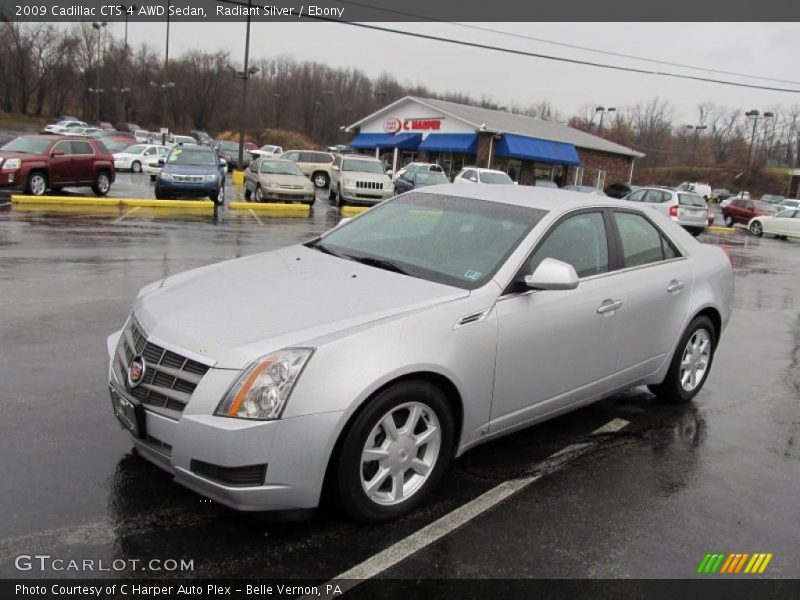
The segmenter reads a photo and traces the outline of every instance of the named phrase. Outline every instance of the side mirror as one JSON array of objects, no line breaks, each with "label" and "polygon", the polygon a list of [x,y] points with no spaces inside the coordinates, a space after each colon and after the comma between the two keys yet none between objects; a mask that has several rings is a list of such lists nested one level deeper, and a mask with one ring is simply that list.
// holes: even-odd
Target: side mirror
[{"label": "side mirror", "polygon": [[227,163],[228,164],[226,160],[222,158],[220,158],[219,166],[222,167],[227,167]]},{"label": "side mirror", "polygon": [[51,152],[51,156],[55,157],[58,156],[64,156],[65,154],[64,150],[60,149],[55,149]]},{"label": "side mirror", "polygon": [[390,177],[392,177],[394,171],[390,169],[386,171],[386,175]]},{"label": "side mirror", "polygon": [[478,182],[478,181],[477,177],[476,177],[472,176],[474,177],[469,177],[469,181],[476,183]]},{"label": "side mirror", "polygon": [[334,171],[338,171],[340,170],[339,166],[333,165],[332,164],[331,169]]},{"label": "side mirror", "polygon": [[162,157],[158,159],[158,164],[162,166],[165,165],[166,160],[164,160],[166,159]]},{"label": "side mirror", "polygon": [[567,263],[551,258],[545,258],[536,269],[533,274],[526,276],[524,280],[526,285],[531,288],[537,290],[570,290],[575,289],[578,285],[578,276],[573,266]]}]

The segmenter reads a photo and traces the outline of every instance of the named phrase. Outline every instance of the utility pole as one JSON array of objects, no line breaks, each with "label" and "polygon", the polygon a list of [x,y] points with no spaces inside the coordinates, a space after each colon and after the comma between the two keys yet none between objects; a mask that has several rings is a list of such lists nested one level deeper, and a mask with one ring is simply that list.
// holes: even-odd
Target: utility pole
[{"label": "utility pole", "polygon": [[763,116],[757,109],[753,109],[745,113],[745,116],[753,121],[753,124],[750,143],[749,147],[747,165],[746,164],[745,174],[749,175],[751,166],[753,147],[755,139],[757,125],[759,120],[765,120],[774,117],[774,113],[768,111],[763,113]]}]

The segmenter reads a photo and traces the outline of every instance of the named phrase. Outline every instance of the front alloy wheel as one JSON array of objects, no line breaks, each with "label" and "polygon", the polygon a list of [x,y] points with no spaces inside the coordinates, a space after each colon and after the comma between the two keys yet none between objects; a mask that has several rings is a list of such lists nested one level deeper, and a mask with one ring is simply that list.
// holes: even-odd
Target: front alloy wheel
[{"label": "front alloy wheel", "polygon": [[46,176],[40,172],[33,172],[28,179],[28,193],[35,196],[41,196],[45,194],[47,187],[47,183]]},{"label": "front alloy wheel", "polygon": [[453,444],[454,430],[454,419],[447,399],[439,389],[426,381],[403,381],[384,390],[370,400],[346,431],[337,459],[335,483],[340,504],[353,517],[364,522],[379,522],[399,517],[419,506],[440,480],[449,460]]},{"label": "front alloy wheel", "polygon": [[724,220],[725,225],[728,227],[733,227],[734,225],[734,221],[731,215],[725,215]]},{"label": "front alloy wheel", "polygon": [[761,237],[763,234],[763,228],[760,222],[756,221],[753,221],[750,226],[750,233],[756,236]]},{"label": "front alloy wheel", "polygon": [[98,175],[95,183],[92,188],[96,196],[105,196],[108,192],[110,188],[110,180],[109,176],[105,171],[101,171]]}]

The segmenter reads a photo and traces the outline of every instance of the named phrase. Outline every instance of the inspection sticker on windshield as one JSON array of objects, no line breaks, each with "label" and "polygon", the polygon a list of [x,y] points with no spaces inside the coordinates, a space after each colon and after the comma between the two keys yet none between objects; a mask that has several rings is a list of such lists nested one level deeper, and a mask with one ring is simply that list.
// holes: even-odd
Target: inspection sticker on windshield
[{"label": "inspection sticker on windshield", "polygon": [[479,280],[482,274],[479,272],[473,270],[469,270],[465,273],[464,277],[467,279],[474,281]]}]

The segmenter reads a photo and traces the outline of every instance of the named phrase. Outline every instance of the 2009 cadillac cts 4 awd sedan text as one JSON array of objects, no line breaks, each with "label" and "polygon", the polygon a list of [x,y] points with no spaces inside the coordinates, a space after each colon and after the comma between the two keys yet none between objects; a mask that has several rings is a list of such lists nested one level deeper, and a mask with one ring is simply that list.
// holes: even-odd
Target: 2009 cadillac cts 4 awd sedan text
[{"label": "2009 cadillac cts 4 awd sedan text", "polygon": [[456,189],[446,184],[400,195],[307,243],[208,266],[154,282],[141,290],[125,328],[108,338],[111,395],[116,415],[131,431],[140,454],[174,475],[177,482],[233,508],[250,511],[309,509],[318,505],[324,482],[332,487],[345,510],[359,520],[378,521],[402,515],[420,504],[442,476],[448,461],[478,444],[595,401],[628,387],[645,384],[659,397],[689,402],[706,381],[720,336],[731,314],[732,266],[721,248],[699,243],[669,218],[640,204],[559,191],[489,186]]}]

